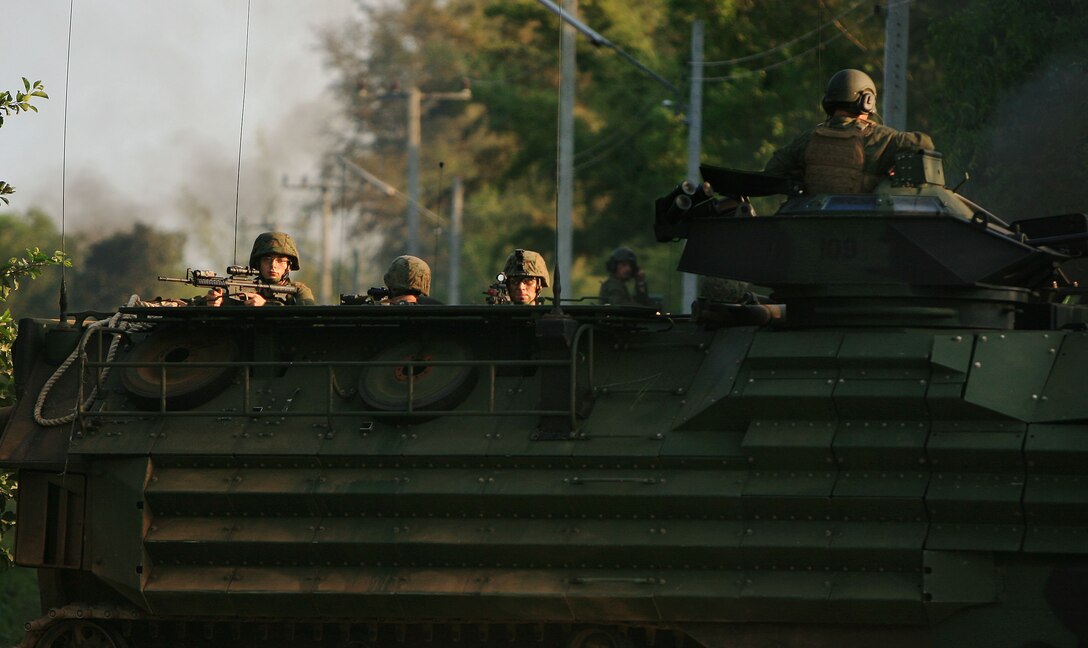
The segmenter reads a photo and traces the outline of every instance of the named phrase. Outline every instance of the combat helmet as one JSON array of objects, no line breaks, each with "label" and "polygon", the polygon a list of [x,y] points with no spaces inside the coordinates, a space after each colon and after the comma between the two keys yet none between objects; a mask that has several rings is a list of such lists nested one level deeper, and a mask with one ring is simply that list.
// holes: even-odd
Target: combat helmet
[{"label": "combat helmet", "polygon": [[620,262],[627,262],[631,264],[633,274],[638,274],[638,269],[637,256],[631,248],[623,247],[619,247],[614,250],[608,258],[606,262],[606,270],[610,275],[614,273]]},{"label": "combat helmet", "polygon": [[385,285],[393,296],[408,294],[414,294],[424,296],[428,296],[431,283],[431,270],[428,264],[418,257],[407,255],[395,257],[384,277]]},{"label": "combat helmet", "polygon": [[290,259],[290,270],[300,270],[298,250],[291,236],[282,232],[264,232],[255,239],[249,259],[249,266],[257,269],[261,257],[272,254],[286,256]]},{"label": "combat helmet", "polygon": [[875,84],[869,75],[857,69],[844,69],[834,74],[829,81],[822,102],[822,106],[826,114],[832,115],[837,108],[844,108],[858,114],[870,114],[875,112],[877,95]]},{"label": "combat helmet", "polygon": [[541,287],[548,287],[548,271],[545,261],[539,253],[530,250],[516,249],[506,260],[503,271],[507,278],[526,277],[535,277],[541,279]]}]

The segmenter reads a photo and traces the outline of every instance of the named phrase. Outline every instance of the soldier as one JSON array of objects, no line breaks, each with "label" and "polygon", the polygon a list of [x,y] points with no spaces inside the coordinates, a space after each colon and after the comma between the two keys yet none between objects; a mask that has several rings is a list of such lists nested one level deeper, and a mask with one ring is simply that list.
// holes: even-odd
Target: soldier
[{"label": "soldier", "polygon": [[[609,276],[601,285],[599,296],[600,303],[615,305],[630,305],[655,306],[648,293],[645,272],[639,268],[636,255],[630,248],[620,247],[613,251],[605,263]],[[632,277],[635,281],[635,292],[633,297],[627,287],[627,283]]]},{"label": "soldier", "polygon": [[382,303],[393,304],[439,304],[442,303],[428,296],[431,283],[431,270],[428,264],[417,256],[403,255],[394,259],[384,277],[385,284],[390,296]]},{"label": "soldier", "polygon": [[803,133],[787,146],[776,151],[764,169],[766,173],[794,178],[803,182],[807,193],[870,193],[892,171],[896,155],[902,151],[927,150],[934,148],[931,137],[921,132],[901,132],[874,122],[876,99],[875,85],[868,75],[856,69],[843,69],[831,77],[821,103],[828,119],[813,129]]},{"label": "soldier", "polygon": [[[300,290],[295,294],[276,294],[264,289],[251,292],[242,292],[245,306],[315,305],[316,301],[310,288],[300,282],[293,282],[289,277],[290,270],[300,270],[298,250],[291,236],[282,232],[266,232],[259,235],[254,241],[249,260],[249,266],[258,270],[260,275],[259,282],[271,285],[294,286]],[[222,289],[214,288],[202,297],[206,306],[221,306],[225,300]]]},{"label": "soldier", "polygon": [[506,260],[503,271],[505,278],[505,283],[511,303],[523,305],[536,305],[543,302],[543,298],[540,294],[541,289],[548,287],[549,283],[548,271],[544,259],[539,253],[530,250],[516,249]]}]

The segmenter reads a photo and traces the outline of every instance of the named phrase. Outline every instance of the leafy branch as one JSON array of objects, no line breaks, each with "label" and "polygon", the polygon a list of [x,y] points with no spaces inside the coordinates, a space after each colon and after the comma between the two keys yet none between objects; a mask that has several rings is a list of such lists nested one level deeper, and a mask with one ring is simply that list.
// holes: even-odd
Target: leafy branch
[{"label": "leafy branch", "polygon": [[[10,91],[0,92],[0,127],[4,126],[4,117],[30,111],[37,112],[38,108],[30,102],[34,98],[49,99],[40,80],[31,83],[26,77],[22,77],[24,91],[16,91],[14,97]],[[14,193],[14,187],[6,182],[0,180],[0,200],[5,204],[10,203],[6,196]]]},{"label": "leafy branch", "polygon": [[[57,250],[51,254],[41,252],[38,248],[26,249],[26,256],[10,258],[7,262],[0,263],[0,304],[6,302],[11,293],[19,287],[20,280],[37,278],[46,268],[60,265],[71,267],[71,262],[63,252]],[[8,406],[16,400],[11,351],[17,332],[10,310],[4,309],[0,316],[0,407]],[[15,513],[11,504],[15,499],[17,482],[13,474],[0,471],[0,563],[5,557],[9,564],[12,559],[10,546],[4,539],[15,523]]]},{"label": "leafy branch", "polygon": [[[5,303],[11,293],[19,287],[20,280],[37,278],[46,268],[61,265],[71,268],[71,262],[62,251],[56,251],[51,254],[42,252],[37,248],[27,249],[25,257],[13,257],[6,262],[0,264],[0,304]],[[0,315],[0,407],[14,402],[14,384],[12,378],[12,362],[10,352],[17,331],[10,311],[6,309]]]}]

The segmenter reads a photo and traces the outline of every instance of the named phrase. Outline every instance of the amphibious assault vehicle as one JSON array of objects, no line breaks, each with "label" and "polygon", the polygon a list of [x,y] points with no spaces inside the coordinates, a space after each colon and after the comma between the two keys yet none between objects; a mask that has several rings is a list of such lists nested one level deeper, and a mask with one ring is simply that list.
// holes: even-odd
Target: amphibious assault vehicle
[{"label": "amphibious assault vehicle", "polygon": [[[1088,643],[1088,332],[1088,306],[1057,266],[1085,251],[1085,215],[1024,220],[1011,228],[943,187],[938,158],[924,154],[901,163],[895,179],[872,195],[794,196],[773,216],[746,218],[747,197],[793,191],[778,179],[714,168],[703,169],[712,186],[682,187],[659,201],[655,227],[660,240],[687,239],[681,270],[766,286],[775,304],[700,300],[695,318],[633,307],[331,306],[262,309],[129,307],[95,321],[22,320],[14,359],[19,397],[0,442],[2,464],[19,472],[16,562],[39,569],[44,616],[29,622],[25,646],[545,646],[558,648],[840,646],[1074,646]],[[714,193],[736,198],[728,210]]]}]

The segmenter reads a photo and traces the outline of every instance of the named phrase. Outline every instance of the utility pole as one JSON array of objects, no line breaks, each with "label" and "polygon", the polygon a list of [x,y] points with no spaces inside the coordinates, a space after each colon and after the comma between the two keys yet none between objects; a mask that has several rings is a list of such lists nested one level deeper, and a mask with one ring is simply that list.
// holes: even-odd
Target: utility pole
[{"label": "utility pole", "polygon": [[[571,295],[572,277],[573,230],[572,223],[573,201],[574,110],[576,79],[576,29],[570,24],[564,21],[561,33],[561,45],[559,117],[557,222],[557,249],[556,268],[568,289],[566,294]],[[563,11],[572,16],[577,13],[577,0],[563,0]]]},{"label": "utility pole", "polygon": [[886,13],[885,56],[882,111],[885,124],[898,130],[906,130],[907,98],[906,94],[907,84],[907,64],[910,3],[902,0],[887,0],[885,5]]},{"label": "utility pole", "polygon": [[420,177],[420,162],[422,103],[423,99],[465,101],[471,99],[471,91],[467,86],[458,92],[440,92],[424,93],[414,85],[407,93],[408,109],[407,140],[407,191],[408,195],[407,216],[407,253],[414,256],[420,256],[419,227]]},{"label": "utility pole", "polygon": [[460,176],[455,176],[452,183],[451,194],[452,192],[450,219],[449,260],[449,283],[448,304],[460,304],[460,285],[461,243],[464,191],[462,179]]},{"label": "utility pole", "polygon": [[290,184],[286,175],[282,179],[282,187],[290,189],[320,190],[322,199],[322,235],[320,280],[317,298],[319,303],[326,304],[334,303],[332,299],[332,212],[331,189],[330,184],[323,183],[311,185],[304,175],[300,183]]},{"label": "utility pole", "polygon": [[[386,182],[365,168],[343,156],[338,154],[337,158],[346,169],[365,182],[370,184],[387,196],[398,196],[407,200],[410,205],[415,205],[417,212],[426,216],[436,225],[440,226],[444,223],[440,216],[424,206],[412,201],[407,195],[396,187]],[[456,237],[460,239],[460,227],[458,222],[456,226]],[[460,260],[459,252],[460,247],[458,242],[457,264]],[[454,264],[454,258],[452,254],[450,264]],[[455,191],[455,201],[457,196]],[[423,255],[413,255],[422,257]]]},{"label": "utility pole", "polygon": [[571,279],[572,253],[572,231],[571,216],[573,204],[573,117],[575,78],[575,30],[586,36],[594,45],[608,47],[646,75],[670,90],[674,97],[680,95],[677,87],[575,17],[577,6],[576,0],[563,0],[563,7],[558,6],[553,0],[537,0],[546,8],[560,17],[563,23],[561,38],[559,141],[557,216],[557,251],[556,268],[565,280]]},{"label": "utility pole", "polygon": [[[697,19],[692,23],[691,46],[691,64],[690,93],[688,105],[688,151],[687,178],[694,186],[698,186],[702,181],[699,168],[701,154],[702,112],[704,21]],[[683,313],[690,312],[691,305],[697,297],[697,275],[684,273],[682,281],[682,301],[679,312]]]}]

